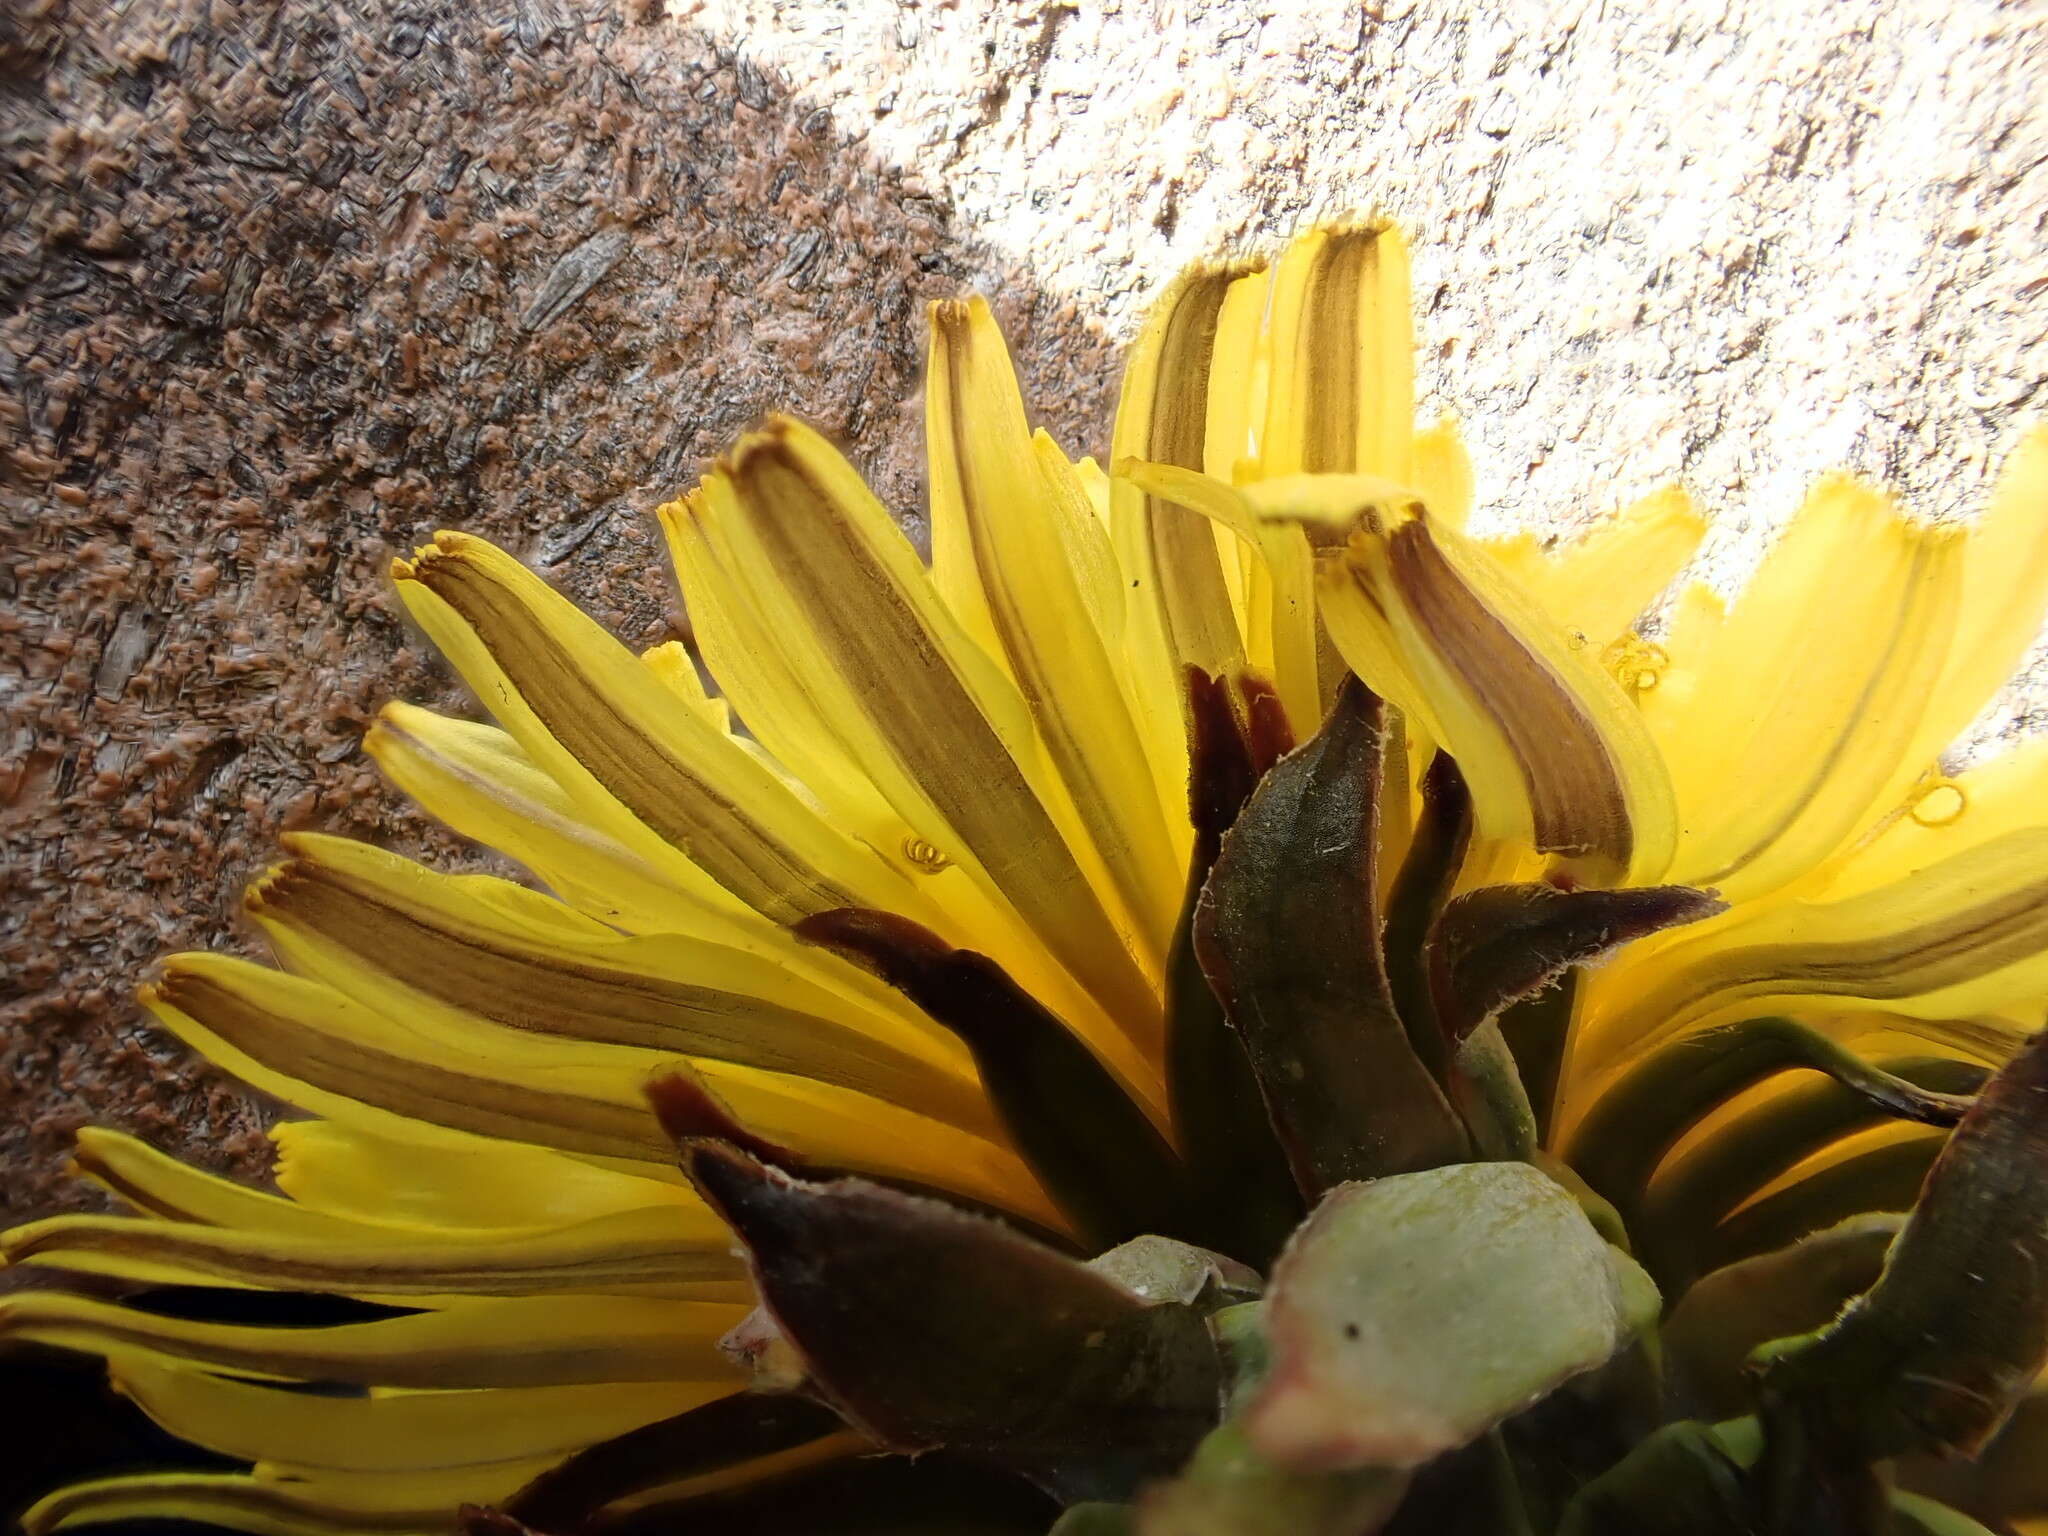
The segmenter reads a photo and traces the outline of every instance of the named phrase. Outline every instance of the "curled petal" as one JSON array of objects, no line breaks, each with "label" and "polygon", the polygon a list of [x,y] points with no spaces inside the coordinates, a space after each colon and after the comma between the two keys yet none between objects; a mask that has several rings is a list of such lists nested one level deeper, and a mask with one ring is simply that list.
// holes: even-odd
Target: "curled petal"
[{"label": "curled petal", "polygon": [[189,1321],[150,1314],[87,1298],[32,1291],[0,1300],[0,1335],[118,1357],[136,1351],[265,1377],[415,1388],[529,1387],[589,1382],[717,1381],[730,1378],[715,1341],[744,1315],[744,1304],[670,1301],[609,1296],[477,1300],[439,1311],[334,1326],[279,1328]]},{"label": "curled petal", "polygon": [[100,1127],[83,1127],[78,1133],[71,1169],[136,1209],[159,1218],[227,1228],[258,1227],[294,1234],[333,1236],[347,1230],[347,1223],[237,1182],[198,1170],[124,1133]]},{"label": "curled petal", "polygon": [[482,1389],[378,1389],[357,1397],[291,1391],[262,1381],[235,1378],[172,1359],[139,1352],[119,1358],[111,1371],[114,1385],[156,1421],[193,1443],[237,1459],[364,1473],[462,1466],[562,1454],[692,1407],[730,1391],[724,1380],[626,1382]]},{"label": "curled petal", "polygon": [[462,1502],[490,1498],[516,1485],[526,1469],[538,1466],[528,1461],[487,1468],[388,1478],[300,1476],[287,1480],[233,1473],[149,1473],[92,1480],[68,1485],[38,1502],[22,1516],[22,1530],[34,1536],[116,1522],[165,1521],[192,1522],[265,1536],[353,1536],[370,1529],[384,1536],[446,1536],[450,1510]]},{"label": "curled petal", "polygon": [[1274,524],[1297,526],[1319,552],[1322,619],[1345,662],[1427,736],[1451,751],[1472,788],[1481,837],[1566,858],[1574,875],[1604,883],[1652,880],[1666,868],[1677,837],[1676,810],[1664,765],[1635,707],[1587,646],[1574,644],[1483,548],[1434,517],[1412,489],[1367,475],[1293,476],[1232,488],[1153,465],[1125,464],[1119,470],[1254,540]]},{"label": "curled petal", "polygon": [[907,879],[829,825],[765,764],[692,711],[673,707],[673,693],[647,666],[505,552],[468,535],[445,533],[394,570],[407,607],[533,760],[567,789],[587,819],[655,862],[680,850],[740,900],[778,921],[855,900],[914,902]]},{"label": "curled petal", "polygon": [[[1183,768],[1169,672],[1139,676],[1120,649],[1122,593],[1109,541],[1071,468],[1048,440],[1032,438],[1007,349],[986,303],[978,299],[933,306],[927,389],[927,437],[932,475],[934,577],[987,629],[990,652],[1006,659],[1090,842],[1153,965],[1162,963],[1181,858],[1168,832],[1167,804],[1177,810]],[[1173,786],[1162,804],[1160,768]]]},{"label": "curled petal", "polygon": [[60,1216],[13,1229],[0,1239],[8,1263],[34,1262],[152,1283],[252,1285],[370,1297],[539,1294],[553,1291],[659,1293],[743,1302],[747,1295],[718,1223],[702,1210],[647,1208],[565,1226],[500,1234],[470,1233],[451,1240],[373,1231],[351,1234],[352,1240],[296,1237],[143,1219],[93,1216]]},{"label": "curled petal", "polygon": [[[1410,502],[1378,530],[1368,527],[1325,574],[1325,601],[1350,617],[1332,631],[1354,667],[1397,668],[1411,705],[1459,764],[1471,786],[1479,835],[1563,857],[1600,883],[1650,880],[1664,869],[1676,836],[1675,811],[1665,770],[1632,704],[1590,655],[1577,650],[1501,575],[1481,549],[1431,521],[1419,502]],[[1374,633],[1379,644],[1358,648],[1360,633]]]},{"label": "curled petal", "polygon": [[536,893],[486,876],[442,876],[395,855],[349,840],[304,836],[287,840],[297,857],[268,871],[250,890],[245,902],[290,968],[403,1015],[419,994],[530,1034],[675,1052],[830,1081],[985,1130],[990,1123],[964,1056],[937,1032],[807,980],[781,956],[700,941],[680,933],[626,938]]},{"label": "curled petal", "polygon": [[[417,1006],[403,1023],[325,986],[220,956],[186,955],[174,959],[143,1000],[164,1025],[240,1077],[301,1106],[400,1140],[424,1125],[549,1147],[647,1176],[672,1165],[673,1148],[642,1097],[645,1079],[673,1058],[663,1053],[534,1037],[446,1007]],[[696,1066],[751,1124],[837,1164],[933,1182],[992,1203],[1033,1202],[1036,1188],[1014,1153],[883,1101],[820,1082],[700,1059]]]},{"label": "curled petal", "polygon": [[1792,1006],[1812,997],[1880,1003],[1892,1013],[1935,1020],[1988,1013],[2037,998],[2048,981],[2048,829],[2035,828],[1976,844],[1896,882],[1832,900],[1788,898],[1746,906],[1623,956],[1590,979],[1590,997],[1582,1025],[1587,1067],[1613,1061],[1618,1051],[1640,1052],[1701,1023]]},{"label": "curled petal", "polygon": [[740,933],[754,913],[676,850],[644,843],[635,848],[593,825],[567,791],[534,763],[507,732],[490,725],[447,718],[405,703],[386,704],[364,739],[364,748],[387,779],[442,823],[522,864],[573,907],[602,922],[629,931],[686,930],[714,937]]},{"label": "curled petal", "polygon": [[[1232,445],[1228,428],[1212,435],[1212,419],[1229,418],[1240,424],[1236,442],[1245,445],[1246,406],[1242,392],[1251,385],[1256,322],[1251,301],[1264,295],[1265,275],[1259,266],[1247,265],[1199,270],[1183,281],[1153,310],[1126,363],[1113,438],[1114,460],[1133,458],[1224,476],[1244,447]],[[1111,484],[1111,517],[1117,557],[1131,585],[1132,640],[1143,664],[1229,675],[1241,669],[1246,660],[1221,550],[1215,534],[1203,521],[1121,477]]]}]

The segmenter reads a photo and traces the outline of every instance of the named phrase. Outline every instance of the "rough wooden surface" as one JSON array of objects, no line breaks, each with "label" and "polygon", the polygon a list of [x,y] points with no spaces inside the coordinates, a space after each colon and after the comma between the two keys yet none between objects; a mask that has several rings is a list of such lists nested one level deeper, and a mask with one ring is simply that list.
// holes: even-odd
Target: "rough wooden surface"
[{"label": "rough wooden surface", "polygon": [[[1053,0],[484,0],[483,5],[291,0],[15,0],[0,11],[0,825],[7,846],[0,928],[0,1203],[15,1216],[76,1201],[60,1170],[73,1126],[116,1122],[212,1166],[259,1170],[263,1109],[138,1019],[127,992],[155,957],[184,946],[247,948],[236,899],[284,827],[327,827],[456,863],[475,859],[380,787],[356,747],[363,722],[389,696],[468,707],[387,596],[387,560],[442,524],[503,540],[636,645],[663,638],[680,619],[648,514],[762,410],[792,408],[843,439],[907,520],[917,523],[919,305],[974,285],[994,293],[1048,424],[1080,447],[1101,447],[1115,342],[1181,261],[1272,238],[1327,212],[1390,210],[1415,231],[1425,395],[1460,414],[1475,445],[1486,514],[1566,531],[1675,476],[1715,516],[1710,569],[1735,581],[1814,474],[1841,462],[1893,482],[1919,514],[1967,512],[2022,421],[2048,412],[2047,8],[1987,0],[1741,0],[1732,6],[1540,4]],[[2010,694],[1985,734],[2038,724],[2040,692]]]},{"label": "rough wooden surface", "polygon": [[922,303],[975,285],[993,293],[1056,430],[1089,434],[1104,415],[1112,370],[1089,329],[955,233],[943,193],[882,169],[760,72],[693,33],[599,5],[439,6],[191,3],[112,6],[92,0],[0,12],[0,702],[0,832],[7,846],[0,937],[0,1205],[13,1217],[79,1203],[62,1169],[73,1128],[113,1122],[214,1168],[263,1168],[263,1108],[145,1021],[129,993],[154,959],[183,946],[255,951],[238,918],[239,889],[290,827],[348,832],[454,865],[475,858],[382,787],[357,747],[365,722],[389,696],[474,709],[400,616],[386,586],[389,560],[442,525],[502,540],[636,646],[666,638],[680,618],[651,510],[767,408],[793,409],[847,442],[899,509],[916,510]]}]

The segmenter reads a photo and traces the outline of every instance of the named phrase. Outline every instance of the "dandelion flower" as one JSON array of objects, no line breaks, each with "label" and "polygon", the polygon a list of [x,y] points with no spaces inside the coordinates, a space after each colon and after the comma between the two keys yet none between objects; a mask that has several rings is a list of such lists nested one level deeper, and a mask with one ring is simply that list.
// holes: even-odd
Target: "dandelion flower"
[{"label": "dandelion flower", "polygon": [[[933,552],[928,569],[846,459],[809,427],[774,418],[660,514],[699,648],[629,652],[503,551],[450,531],[394,566],[399,594],[497,724],[390,705],[366,742],[386,777],[446,824],[515,860],[532,881],[441,874],[366,844],[297,835],[246,901],[279,964],[182,954],[142,991],[153,1015],[195,1050],[310,1117],[278,1124],[276,1193],[209,1176],[104,1129],[81,1133],[76,1166],[136,1214],[55,1217],[5,1235],[9,1260],[115,1278],[127,1300],[42,1288],[0,1299],[0,1334],[104,1355],[114,1384],[161,1425],[236,1469],[122,1474],[58,1489],[26,1516],[32,1534],[143,1516],[280,1535],[480,1529],[642,1529],[650,1518],[737,1520],[753,1499],[935,1448],[1071,1506],[1062,1528],[1168,1532],[1429,1530],[1453,1507],[1513,1509],[1524,1530],[1634,1529],[1645,1497],[1711,1506],[1699,1466],[1787,1520],[1797,1497],[1933,1520],[1927,1499],[1877,1487],[1870,1464],[1985,1445],[2048,1353],[2048,1295],[2010,1253],[1956,1284],[1995,1233],[1971,1211],[2041,1228],[2033,1034],[2048,996],[2048,752],[2037,743],[1949,778],[1938,757],[2018,664],[2048,602],[2048,435],[2019,446],[1975,526],[1925,527],[1857,481],[1820,483],[1733,605],[1683,577],[1705,524],[1674,490],[1560,546],[1468,532],[1473,477],[1451,424],[1415,429],[1406,249],[1391,228],[1315,230],[1267,261],[1196,271],[1164,299],[1132,350],[1106,471],[1032,431],[999,330],[979,299],[933,307],[926,409]],[[278,1327],[253,1302],[269,1292],[340,1298],[355,1309]],[[1924,1383],[1973,1383],[1961,1408]]]}]

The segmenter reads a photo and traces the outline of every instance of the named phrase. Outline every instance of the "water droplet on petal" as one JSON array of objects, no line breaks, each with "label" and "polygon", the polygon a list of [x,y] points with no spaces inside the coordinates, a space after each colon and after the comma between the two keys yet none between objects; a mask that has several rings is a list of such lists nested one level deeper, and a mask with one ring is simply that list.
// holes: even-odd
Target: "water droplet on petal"
[{"label": "water droplet on petal", "polygon": [[1620,685],[1632,694],[1638,696],[1657,688],[1669,663],[1668,653],[1660,645],[1629,632],[1610,644],[1602,652],[1602,660]]},{"label": "water droplet on petal", "polygon": [[951,860],[932,843],[922,837],[910,836],[903,839],[902,848],[904,856],[914,867],[927,874],[938,874],[951,866]]},{"label": "water droplet on petal", "polygon": [[1960,784],[1946,778],[1932,780],[1922,787],[1909,806],[1909,814],[1916,823],[1926,827],[1937,827],[1951,824],[1962,815],[1967,805],[1967,796]]}]

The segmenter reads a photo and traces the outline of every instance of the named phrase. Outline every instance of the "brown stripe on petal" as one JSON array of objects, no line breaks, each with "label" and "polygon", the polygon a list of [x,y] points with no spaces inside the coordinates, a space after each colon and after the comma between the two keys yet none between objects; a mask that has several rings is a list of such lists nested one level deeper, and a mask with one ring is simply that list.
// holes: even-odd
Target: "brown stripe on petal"
[{"label": "brown stripe on petal", "polygon": [[[1678,949],[1665,956],[1662,985],[1647,982],[1616,1017],[1617,1025],[1663,1039],[1685,1023],[1746,999],[1817,995],[1887,1001],[1943,993],[2048,953],[2048,828],[2009,834],[1915,872],[1907,881],[1828,904],[1796,903],[1756,920],[1750,930],[1733,929],[1691,965]],[[1797,936],[1769,938],[1756,928]],[[1975,1004],[1963,1003],[1951,1011],[1968,1012]]]},{"label": "brown stripe on petal", "polygon": [[317,861],[291,860],[274,869],[248,894],[248,905],[259,917],[316,933],[406,986],[456,1008],[529,1033],[675,1052],[838,1083],[888,1100],[938,1108],[973,1125],[983,1118],[974,1088],[838,1022],[752,997],[605,961],[605,957],[470,921],[425,902],[401,904],[389,890]]},{"label": "brown stripe on petal", "polygon": [[[691,1287],[698,1299],[746,1300],[741,1273],[715,1225],[671,1207],[621,1212],[582,1223],[517,1234],[459,1240],[412,1237],[333,1240],[114,1216],[54,1218],[7,1234],[5,1255],[10,1263],[41,1262],[62,1266],[79,1254],[170,1266],[230,1282],[341,1294],[390,1296],[450,1293],[499,1296],[537,1295],[549,1292]],[[695,1288],[705,1282],[741,1282],[707,1296]]]},{"label": "brown stripe on petal", "polygon": [[1413,344],[1407,254],[1398,230],[1383,225],[1321,231],[1290,246],[1276,267],[1268,323],[1276,356],[1261,453],[1267,473],[1370,474],[1406,483],[1413,464]]},{"label": "brown stripe on petal", "polygon": [[[2039,878],[1976,905],[1928,916],[1863,941],[1819,945],[1785,944],[1750,951],[1745,969],[1759,976],[1788,981],[1788,990],[1884,999],[1935,992],[2034,957],[2048,947],[2048,867]],[[1971,856],[1965,853],[1949,863],[1959,866]]]},{"label": "brown stripe on petal", "polygon": [[276,1015],[209,976],[173,968],[154,989],[154,1000],[185,1014],[267,1068],[325,1092],[427,1123],[587,1155],[666,1164],[673,1148],[644,1103],[594,1098],[568,1088],[545,1091],[487,1076],[464,1073],[412,1057],[402,1057],[307,1026],[305,1021]]},{"label": "brown stripe on petal", "polygon": [[[785,846],[755,811],[705,776],[700,765],[684,761],[644,731],[583,673],[573,658],[511,591],[461,553],[457,550],[429,550],[413,564],[409,575],[447,603],[473,630],[551,736],[636,817],[748,904],[779,922],[859,899]],[[785,788],[764,780],[751,786],[755,792],[787,798],[790,814],[808,814]]]},{"label": "brown stripe on petal", "polygon": [[1419,518],[1391,531],[1386,542],[1391,577],[1428,641],[1501,730],[1521,770],[1533,812],[1535,845],[1540,851],[1569,855],[1599,855],[1625,867],[1633,850],[1633,829],[1622,779],[1598,731],[1564,683],[1465,584]]},{"label": "brown stripe on petal", "polygon": [[264,1373],[288,1379],[431,1389],[542,1386],[603,1382],[718,1380],[727,1373],[713,1341],[745,1314],[743,1304],[625,1296],[480,1298],[460,1307],[337,1325],[282,1327],[208,1323],[155,1315],[101,1301],[50,1292],[17,1292],[0,1303],[0,1334],[107,1354],[130,1348],[230,1371]]},{"label": "brown stripe on petal", "polygon": [[854,518],[838,508],[835,491],[815,477],[801,450],[779,426],[742,444],[728,467],[732,483],[750,512],[749,526],[790,593],[803,603],[817,641],[853,691],[865,701],[889,752],[982,865],[998,889],[1067,969],[1115,1016],[1133,1025],[1158,1014],[1157,996],[1131,958],[1058,827],[918,610],[862,537]]},{"label": "brown stripe on petal", "polygon": [[[1103,541],[1092,553],[1113,566],[1109,542],[1073,475],[1048,470],[1033,440],[1004,345],[981,301],[934,304],[929,393],[935,576],[945,590],[945,541],[952,535],[954,510],[972,560],[978,593],[1074,810],[1145,945],[1157,946],[1157,926],[1169,918],[1160,890],[1176,863],[1141,736],[1118,682],[1123,658],[1085,611],[1090,605],[1089,557],[1077,542],[1089,534]],[[1120,602],[1116,578],[1105,568],[1101,584]]]},{"label": "brown stripe on petal", "polygon": [[1378,263],[1378,236],[1375,232],[1355,231],[1334,234],[1318,255],[1305,298],[1301,349],[1294,362],[1303,372],[1306,386],[1300,451],[1302,471],[1310,473],[1348,473],[1356,470],[1358,419],[1362,407],[1358,326],[1360,292],[1371,280]]},{"label": "brown stripe on petal", "polygon": [[[1204,471],[1209,389],[1218,320],[1229,287],[1250,269],[1226,268],[1198,272],[1166,300],[1169,307],[1160,319],[1152,398],[1140,443],[1118,449],[1141,459]],[[1143,513],[1173,660],[1221,673],[1241,657],[1241,644],[1213,530],[1207,520],[1161,499],[1147,495]]]}]

